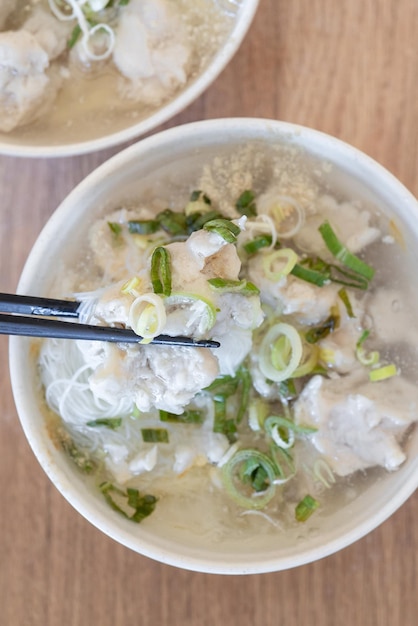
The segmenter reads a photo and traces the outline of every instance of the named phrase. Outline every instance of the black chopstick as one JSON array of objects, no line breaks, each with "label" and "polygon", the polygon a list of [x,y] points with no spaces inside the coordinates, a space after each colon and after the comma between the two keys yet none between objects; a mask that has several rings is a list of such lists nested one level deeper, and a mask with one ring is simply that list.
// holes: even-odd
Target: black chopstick
[{"label": "black chopstick", "polygon": [[79,314],[78,310],[81,303],[73,300],[62,300],[14,294],[0,293],[0,311],[6,313],[12,313],[26,315],[53,316],[77,318]]},{"label": "black chopstick", "polygon": [[[104,341],[126,343],[138,343],[143,339],[130,329],[117,328],[74,323],[51,319],[44,319],[39,316],[50,317],[63,317],[78,318],[80,302],[69,300],[61,300],[13,294],[0,293],[0,334],[25,336]],[[152,339],[151,344],[175,346],[213,348],[221,347],[219,342],[210,340],[195,340],[191,337],[160,335]]]},{"label": "black chopstick", "polygon": [[[137,343],[141,341],[141,337],[129,329],[116,328],[82,324],[61,321],[52,319],[34,318],[18,315],[0,314],[0,334],[13,335],[70,339],[92,340],[125,343]],[[160,335],[151,340],[150,344],[162,344],[172,346],[215,348],[220,346],[219,342],[208,340],[195,340],[189,337]]]}]

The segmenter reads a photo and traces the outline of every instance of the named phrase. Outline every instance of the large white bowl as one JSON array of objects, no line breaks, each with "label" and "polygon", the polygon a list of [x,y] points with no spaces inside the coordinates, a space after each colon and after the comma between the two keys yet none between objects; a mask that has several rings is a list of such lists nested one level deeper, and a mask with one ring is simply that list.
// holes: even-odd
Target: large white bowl
[{"label": "large white bowl", "polygon": [[[282,143],[300,147],[323,161],[335,165],[333,175],[355,197],[375,202],[385,214],[395,218],[407,248],[413,256],[418,254],[418,203],[410,193],[386,170],[364,154],[337,139],[307,128],[274,121],[251,119],[225,119],[200,122],[174,128],[148,138],[125,150],[102,165],[73,190],[53,215],[40,235],[26,263],[17,292],[44,295],[48,294],[54,268],[75,249],[79,230],[105,207],[113,206],[139,189],[148,188],[160,179],[176,182],[193,174],[202,162],[210,160],[223,148],[233,150],[235,146],[254,140],[269,146]],[[418,437],[412,438],[407,462],[398,470],[375,482],[365,492],[331,516],[322,520],[319,531],[302,535],[290,535],[287,541],[273,544],[271,538],[261,536],[249,544],[215,544],[210,547],[190,543],[187,535],[169,539],[150,523],[137,526],[111,510],[99,495],[93,495],[72,463],[51,442],[38,401],[35,366],[30,355],[31,340],[12,336],[10,342],[10,363],[12,384],[16,405],[25,434],[40,463],[54,484],[77,511],[106,534],[135,551],[165,563],[197,571],[230,574],[242,574],[274,571],[294,567],[326,556],[354,542],[386,520],[413,492],[418,484]]]},{"label": "large white bowl", "polygon": [[[203,93],[219,75],[235,54],[242,42],[251,24],[258,6],[259,0],[232,0],[231,5],[236,13],[233,19],[230,31],[225,34],[220,46],[209,61],[202,69],[198,75],[188,82],[185,88],[179,91],[161,106],[136,122],[127,120],[124,127],[117,131],[109,131],[106,126],[98,127],[92,127],[81,141],[72,139],[67,131],[63,136],[59,130],[51,138],[51,131],[47,135],[41,130],[33,131],[32,124],[15,132],[8,133],[0,132],[0,154],[12,156],[33,157],[55,157],[68,156],[92,152],[115,146],[141,136],[167,121],[182,111]],[[224,4],[223,11],[228,12],[227,0]]]}]

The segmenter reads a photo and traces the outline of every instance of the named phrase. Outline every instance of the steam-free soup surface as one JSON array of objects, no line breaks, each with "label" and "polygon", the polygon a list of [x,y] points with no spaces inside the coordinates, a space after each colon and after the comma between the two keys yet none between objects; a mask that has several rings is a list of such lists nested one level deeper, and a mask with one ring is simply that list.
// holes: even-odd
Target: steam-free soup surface
[{"label": "steam-free soup surface", "polygon": [[[417,300],[400,278],[407,275],[408,255],[397,240],[398,234],[379,208],[332,186],[332,167],[309,160],[292,147],[241,146],[206,163],[193,182],[173,188],[160,180],[157,189],[110,207],[89,226],[80,263],[67,267],[52,295],[68,295],[82,301],[80,321],[132,328],[144,341],[134,346],[92,342],[45,341],[40,350],[39,362],[52,437],[85,475],[93,491],[108,502],[112,515],[120,515],[196,545],[258,544],[260,534],[275,537],[274,546],[286,544],[287,539],[319,532],[328,515],[347,506],[376,483],[398,471],[406,461],[417,413],[416,354],[409,347]],[[212,349],[157,346],[147,343],[160,333],[215,339],[221,347]]]},{"label": "steam-free soup surface", "polygon": [[184,0],[135,0],[110,2],[95,0],[62,2],[58,0],[7,0],[0,9],[0,130],[7,141],[24,139],[31,142],[52,144],[71,143],[92,139],[124,129],[149,116],[174,98],[200,75],[226,40],[239,10],[240,3],[203,0],[191,3]]}]

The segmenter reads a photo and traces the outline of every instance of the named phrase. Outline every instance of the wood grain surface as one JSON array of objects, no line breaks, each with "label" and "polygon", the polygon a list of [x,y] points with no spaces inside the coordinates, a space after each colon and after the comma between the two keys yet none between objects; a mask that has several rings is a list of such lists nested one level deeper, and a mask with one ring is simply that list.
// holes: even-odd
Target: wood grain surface
[{"label": "wood grain surface", "polygon": [[[302,626],[408,626],[418,623],[418,494],[413,495],[393,517],[356,544],[318,562],[289,571],[260,575],[223,577],[182,571],[144,558],[113,542],[85,521],[54,488],[38,464],[20,428],[10,388],[6,337],[0,338],[0,624],[6,626]],[[261,0],[256,18],[240,50],[215,83],[198,100],[164,127],[212,117],[246,116],[275,118],[311,126],[336,136],[356,146],[391,170],[414,194],[418,196],[418,0]],[[58,160],[0,157],[0,233],[1,291],[14,291],[27,253],[47,219],[74,185],[123,146],[104,152]]]}]

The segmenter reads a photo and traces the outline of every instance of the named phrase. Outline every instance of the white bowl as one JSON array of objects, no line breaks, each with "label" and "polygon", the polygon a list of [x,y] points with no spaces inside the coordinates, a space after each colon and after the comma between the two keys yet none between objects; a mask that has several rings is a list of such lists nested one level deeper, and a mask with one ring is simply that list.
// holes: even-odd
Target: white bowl
[{"label": "white bowl", "polygon": [[[223,119],[195,123],[171,129],[143,140],[125,150],[102,165],[75,188],[52,216],[40,235],[26,263],[18,288],[19,293],[47,295],[53,278],[52,271],[62,259],[70,258],[77,244],[77,235],[87,222],[103,210],[143,188],[149,188],[160,179],[169,180],[175,185],[183,179],[189,180],[202,164],[224,149],[233,150],[235,146],[255,141],[267,147],[281,143],[303,149],[323,163],[334,165],[331,175],[355,197],[376,203],[384,214],[394,217],[409,252],[416,256],[418,248],[418,204],[412,195],[386,170],[364,154],[337,139],[307,128],[275,121],[252,119]],[[387,519],[413,492],[418,484],[418,437],[413,437],[409,443],[408,459],[398,471],[389,473],[372,484],[348,505],[326,518],[308,533],[293,533],[273,543],[271,537],[260,535],[248,543],[218,542],[203,546],[192,540],[187,532],[171,536],[153,525],[151,516],[147,524],[136,525],[113,512],[98,494],[93,495],[72,463],[51,442],[39,403],[35,367],[30,355],[31,339],[10,337],[10,363],[12,384],[16,405],[25,434],[37,458],[51,480],[75,509],[100,530],[131,549],[161,562],[196,571],[227,574],[245,574],[282,570],[317,560],[341,549],[362,537]]]},{"label": "white bowl", "polygon": [[179,113],[188,106],[208,88],[230,61],[240,46],[250,26],[258,6],[259,0],[222,0],[220,7],[225,14],[232,13],[231,27],[222,39],[219,47],[197,75],[187,81],[186,85],[160,106],[152,109],[147,115],[130,119],[126,116],[124,122],[114,131],[103,125],[98,127],[93,125],[86,131],[82,139],[78,139],[73,127],[65,128],[68,120],[64,119],[58,124],[53,132],[44,130],[43,124],[30,124],[9,133],[0,132],[0,154],[27,157],[56,157],[76,155],[105,149],[131,140],[151,131]]}]

